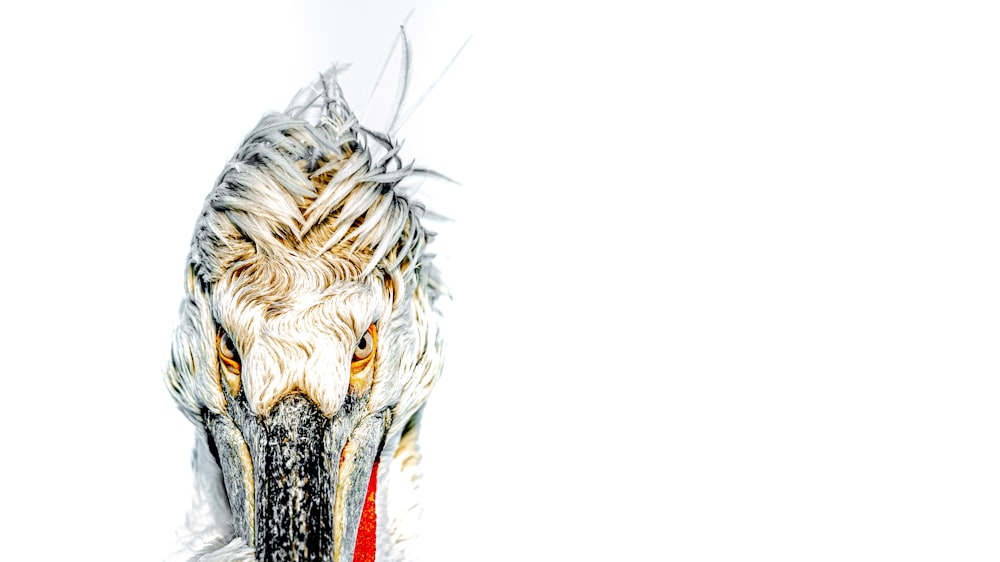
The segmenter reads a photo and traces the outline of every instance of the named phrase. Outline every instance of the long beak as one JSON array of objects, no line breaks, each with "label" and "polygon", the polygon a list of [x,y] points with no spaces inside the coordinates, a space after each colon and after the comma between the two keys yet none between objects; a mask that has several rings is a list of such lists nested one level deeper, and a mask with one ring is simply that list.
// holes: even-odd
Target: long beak
[{"label": "long beak", "polygon": [[[238,431],[223,427],[228,420],[217,419],[209,427],[216,442],[237,532],[255,548],[257,560],[261,562],[295,561],[354,562],[356,549],[364,552],[363,558],[374,557],[375,539],[374,529],[375,513],[374,501],[377,461],[389,422],[389,410],[366,414],[361,404],[348,403],[333,419],[324,416],[312,402],[302,395],[292,395],[283,399],[267,414],[259,417],[251,414],[239,398],[230,410]],[[364,520],[371,529],[363,529],[359,545],[359,530]],[[242,467],[225,467],[234,461],[241,463]],[[248,455],[251,467],[245,467]],[[247,454],[239,454],[243,446]]]}]

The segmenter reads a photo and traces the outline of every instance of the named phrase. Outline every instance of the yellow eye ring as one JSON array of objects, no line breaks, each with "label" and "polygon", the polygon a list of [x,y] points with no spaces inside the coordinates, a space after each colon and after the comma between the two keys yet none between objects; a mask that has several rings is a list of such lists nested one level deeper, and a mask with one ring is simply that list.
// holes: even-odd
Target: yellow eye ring
[{"label": "yellow eye ring", "polygon": [[220,360],[234,375],[240,375],[240,358],[234,342],[225,330],[220,329],[217,339],[217,346]]},{"label": "yellow eye ring", "polygon": [[377,329],[374,323],[369,326],[367,330],[358,341],[355,347],[351,367],[352,374],[355,374],[366,368],[373,358],[377,349],[378,338]]}]

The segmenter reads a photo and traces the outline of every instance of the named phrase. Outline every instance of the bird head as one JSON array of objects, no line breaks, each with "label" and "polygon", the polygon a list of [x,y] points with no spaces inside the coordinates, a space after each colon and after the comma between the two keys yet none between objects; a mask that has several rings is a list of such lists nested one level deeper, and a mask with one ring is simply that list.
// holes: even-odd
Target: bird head
[{"label": "bird head", "polygon": [[167,384],[179,408],[198,427],[195,467],[202,497],[201,524],[223,542],[230,540],[260,561],[309,560],[340,562],[390,557],[413,534],[406,524],[417,475],[416,435],[423,406],[443,364],[435,301],[444,291],[425,248],[431,236],[421,224],[423,208],[407,196],[403,187],[418,170],[401,162],[394,140],[359,125],[336,82],[336,68],[297,95],[286,112],[266,115],[244,141],[218,179],[197,222],[187,266],[186,293],[166,375]]}]

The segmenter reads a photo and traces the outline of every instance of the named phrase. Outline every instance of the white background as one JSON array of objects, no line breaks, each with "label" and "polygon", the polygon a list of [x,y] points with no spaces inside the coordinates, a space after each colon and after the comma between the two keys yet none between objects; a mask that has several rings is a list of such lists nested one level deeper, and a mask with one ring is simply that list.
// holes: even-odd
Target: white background
[{"label": "white background", "polygon": [[[1000,555],[1000,348],[1000,182],[1000,18],[990,2],[876,2],[688,2],[654,3],[431,2],[419,4],[408,25],[415,55],[414,96],[424,91],[470,35],[469,46],[402,130],[407,155],[462,182],[443,190],[436,207],[458,219],[440,238],[450,242],[445,270],[455,295],[450,312],[449,363],[425,419],[425,550],[432,560],[996,560]],[[295,91],[334,61],[355,63],[344,79],[348,96],[362,106],[411,3],[313,2],[166,2],[36,2],[0,12],[0,172],[2,321],[0,419],[3,559],[159,560],[188,502],[191,427],[174,408],[160,379],[176,315],[190,233],[204,197],[241,138],[266,110],[282,109]],[[372,108],[369,125],[383,127],[385,112]],[[394,91],[395,65],[381,88]]]}]

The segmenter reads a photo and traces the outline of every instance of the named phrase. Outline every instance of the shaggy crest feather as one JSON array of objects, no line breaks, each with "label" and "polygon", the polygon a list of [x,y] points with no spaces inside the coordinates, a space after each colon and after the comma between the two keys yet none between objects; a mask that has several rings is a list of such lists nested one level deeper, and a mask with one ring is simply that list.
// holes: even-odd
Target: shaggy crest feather
[{"label": "shaggy crest feather", "polygon": [[[406,225],[421,215],[423,208],[400,195],[396,189],[415,172],[412,164],[404,165],[398,155],[400,145],[387,136],[360,127],[335,79],[339,68],[333,67],[295,97],[285,112],[266,115],[249,135],[220,177],[206,207],[196,245],[199,273],[210,278],[226,265],[221,256],[232,258],[231,245],[217,253],[218,243],[253,242],[259,250],[286,249],[291,251],[309,249],[317,256],[346,240],[358,240],[362,244],[376,242],[364,273],[369,272],[390,253],[395,261],[386,264],[389,270],[404,259],[415,263],[426,241]],[[301,244],[313,230],[319,231],[319,242]]]}]

